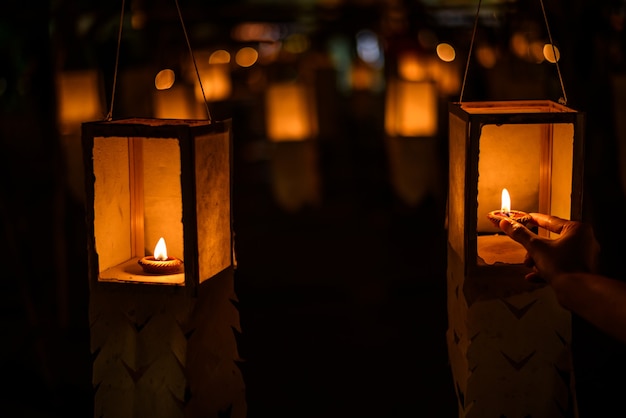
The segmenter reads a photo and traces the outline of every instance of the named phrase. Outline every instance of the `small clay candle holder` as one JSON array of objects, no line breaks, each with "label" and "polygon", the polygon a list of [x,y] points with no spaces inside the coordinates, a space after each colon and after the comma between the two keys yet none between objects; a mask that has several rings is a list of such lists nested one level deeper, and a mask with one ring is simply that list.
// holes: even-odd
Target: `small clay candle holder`
[{"label": "small clay candle holder", "polygon": [[163,260],[156,259],[154,256],[146,256],[137,261],[142,268],[145,273],[154,274],[165,275],[178,273],[183,262],[179,259],[174,257],[167,257],[167,259]]},{"label": "small clay candle holder", "polygon": [[496,210],[488,213],[487,217],[495,226],[499,226],[500,221],[503,219],[511,219],[515,221],[524,225],[531,221],[532,217],[527,213],[522,211],[512,210],[505,212],[501,210]]}]

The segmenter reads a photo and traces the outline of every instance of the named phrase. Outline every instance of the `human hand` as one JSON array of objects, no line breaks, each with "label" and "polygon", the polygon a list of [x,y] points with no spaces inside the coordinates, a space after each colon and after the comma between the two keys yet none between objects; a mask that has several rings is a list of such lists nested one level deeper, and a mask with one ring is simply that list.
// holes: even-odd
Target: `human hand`
[{"label": "human hand", "polygon": [[581,272],[595,272],[597,268],[599,249],[599,245],[595,238],[594,232],[590,225],[581,222],[567,220],[554,216],[538,213],[531,213],[532,223],[560,235],[555,238],[546,238],[538,236],[523,225],[511,219],[504,219],[500,221],[499,226],[506,234],[526,248],[527,252],[524,264],[534,270],[526,275],[526,279],[534,281],[539,279],[543,279],[550,283],[554,277],[564,273]]}]

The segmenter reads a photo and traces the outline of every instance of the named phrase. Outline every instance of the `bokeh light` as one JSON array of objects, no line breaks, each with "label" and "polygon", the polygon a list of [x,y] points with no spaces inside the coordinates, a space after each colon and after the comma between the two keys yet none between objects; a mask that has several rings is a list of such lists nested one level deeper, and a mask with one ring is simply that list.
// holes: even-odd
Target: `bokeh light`
[{"label": "bokeh light", "polygon": [[173,70],[169,69],[164,69],[159,71],[155,77],[155,87],[159,90],[165,90],[171,88],[175,81],[175,74]]},{"label": "bokeh light", "polygon": [[257,50],[251,47],[243,47],[237,51],[235,57],[235,61],[239,66],[244,67],[249,67],[255,64],[258,58],[258,54]]},{"label": "bokeh light", "polygon": [[360,30],[356,36],[356,46],[357,54],[362,61],[375,67],[382,65],[383,56],[377,35],[372,30]]},{"label": "bokeh light", "polygon": [[[543,54],[546,60],[551,63],[556,63],[560,58],[560,53],[559,49],[551,44],[545,44],[543,47]],[[556,58],[555,60],[555,56],[556,54]]]},{"label": "bokeh light", "polygon": [[454,61],[455,57],[455,50],[453,46],[447,43],[442,43],[438,44],[436,49],[438,57],[443,61],[447,62],[451,62]]},{"label": "bokeh light", "polygon": [[230,53],[226,50],[220,49],[220,50],[213,51],[209,57],[209,64],[226,64],[230,63],[231,57]]}]

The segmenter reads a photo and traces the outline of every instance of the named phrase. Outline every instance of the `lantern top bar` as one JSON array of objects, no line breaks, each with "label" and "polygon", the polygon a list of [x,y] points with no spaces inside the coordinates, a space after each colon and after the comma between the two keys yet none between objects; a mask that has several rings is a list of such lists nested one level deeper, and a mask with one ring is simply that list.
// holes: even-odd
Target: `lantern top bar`
[{"label": "lantern top bar", "polygon": [[91,136],[101,136],[103,137],[121,135],[122,136],[142,136],[159,137],[163,138],[168,137],[176,137],[180,130],[193,130],[195,134],[201,135],[207,132],[222,132],[227,130],[229,125],[229,120],[225,121],[219,121],[187,119],[133,118],[117,119],[119,120],[85,122],[82,124],[84,135]]},{"label": "lantern top bar", "polygon": [[449,112],[465,121],[472,121],[476,122],[480,125],[485,124],[515,124],[538,123],[576,123],[581,121],[583,116],[582,112],[573,109],[561,104],[548,100],[512,100],[510,101],[499,101],[455,102],[449,103]]},{"label": "lantern top bar", "polygon": [[451,103],[451,108],[458,108],[469,114],[479,114],[500,113],[504,114],[525,113],[577,113],[577,111],[566,106],[550,100],[514,100],[509,101],[488,101],[466,102],[457,102]]},{"label": "lantern top bar", "polygon": [[209,120],[183,119],[174,119],[152,118],[124,118],[122,119],[113,120],[107,121],[102,121],[84,122],[87,124],[134,124],[155,126],[174,125],[186,125],[195,126],[209,124],[213,123]]}]

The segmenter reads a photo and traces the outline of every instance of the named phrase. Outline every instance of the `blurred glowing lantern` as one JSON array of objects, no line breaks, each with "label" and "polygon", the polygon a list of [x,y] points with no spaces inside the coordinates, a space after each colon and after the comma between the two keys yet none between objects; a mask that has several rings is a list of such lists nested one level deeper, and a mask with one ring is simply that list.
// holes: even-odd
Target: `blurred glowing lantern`
[{"label": "blurred glowing lantern", "polygon": [[428,59],[420,55],[414,51],[406,51],[398,55],[398,75],[401,79],[413,81],[419,81],[427,79],[430,77],[428,66]]},{"label": "blurred glowing lantern", "polygon": [[67,134],[80,132],[81,123],[86,120],[92,120],[103,119],[105,112],[104,110],[105,106],[102,91],[102,80],[97,70],[76,70],[74,71],[64,71],[56,74],[56,84],[58,119],[62,133]]},{"label": "blurred glowing lantern", "polygon": [[[514,416],[520,409],[533,416],[557,416],[564,412],[554,405],[553,399],[570,399],[573,395],[569,386],[560,382],[571,378],[568,347],[571,336],[570,315],[558,304],[550,287],[533,285],[523,279],[529,268],[524,265],[525,249],[505,235],[486,218],[488,213],[502,206],[502,189],[507,188],[513,198],[512,204],[517,211],[548,213],[568,219],[581,219],[582,213],[583,114],[567,107],[548,100],[542,101],[468,102],[449,103],[449,118],[448,263],[448,347],[462,417],[470,408],[473,415]],[[539,391],[537,381],[550,382]]]},{"label": "blurred glowing lantern", "polygon": [[438,130],[438,93],[434,82],[429,80],[413,81],[390,78],[387,83],[385,110],[385,147],[389,164],[390,182],[395,193],[404,203],[411,207],[418,205],[428,194],[437,194],[443,185],[441,182],[439,145],[436,135]]},{"label": "blurred glowing lantern", "polygon": [[[231,121],[218,122],[203,120],[143,119],[134,118],[99,122],[87,122],[82,125],[88,206],[90,275],[93,286],[109,283],[123,283],[168,284],[193,288],[233,265],[233,252],[230,193],[231,185]],[[142,272],[138,262],[163,235],[168,237],[167,252],[184,261],[184,271],[175,274],[149,275]]]},{"label": "blurred glowing lantern", "polygon": [[199,82],[195,82],[195,96],[197,101],[201,103],[205,103],[202,97],[203,91],[205,100],[211,102],[224,100],[231,96],[232,85],[231,81],[230,68],[228,64],[224,63],[222,64],[211,64],[205,65],[199,68],[199,72],[202,83],[202,88]]},{"label": "blurred glowing lantern", "polygon": [[312,88],[303,83],[293,82],[279,82],[268,85],[265,97],[265,117],[267,136],[270,141],[296,141],[310,139],[316,137],[318,128],[316,105]]},{"label": "blurred glowing lantern", "polygon": [[196,61],[195,66],[192,60],[183,60],[183,66],[184,78],[188,83],[193,85],[193,93],[195,97],[195,101],[200,104],[225,100],[229,98],[232,92],[232,83],[230,69],[230,63],[231,57],[228,51],[222,49],[218,49],[214,51],[203,50],[196,53]]},{"label": "blurred glowing lantern", "polygon": [[80,139],[81,123],[86,120],[95,120],[102,119],[105,114],[105,102],[103,94],[103,82],[99,72],[95,70],[75,70],[58,72],[56,76],[57,119],[60,132],[61,143],[66,160],[68,173],[67,178],[69,189],[80,201],[84,200],[84,173],[82,163],[82,153]]},{"label": "blurred glowing lantern", "polygon": [[433,136],[437,133],[438,121],[438,94],[434,83],[430,81],[412,81],[390,78],[387,83],[385,106],[385,131],[389,136],[412,137],[426,137]]},{"label": "blurred glowing lantern", "polygon": [[432,59],[430,62],[430,78],[434,80],[440,93],[444,95],[451,95],[456,94],[459,92],[461,85],[461,71],[458,62],[455,60],[449,62],[439,59]]},{"label": "blurred glowing lantern", "polygon": [[292,212],[299,210],[306,206],[316,206],[320,200],[320,188],[319,171],[317,165],[317,133],[318,127],[316,105],[312,87],[298,82],[278,82],[269,85],[266,91],[265,100],[265,117],[267,138],[273,144],[270,148],[270,165],[273,194],[278,204],[285,210]]}]

